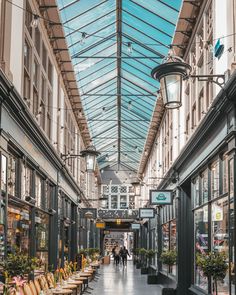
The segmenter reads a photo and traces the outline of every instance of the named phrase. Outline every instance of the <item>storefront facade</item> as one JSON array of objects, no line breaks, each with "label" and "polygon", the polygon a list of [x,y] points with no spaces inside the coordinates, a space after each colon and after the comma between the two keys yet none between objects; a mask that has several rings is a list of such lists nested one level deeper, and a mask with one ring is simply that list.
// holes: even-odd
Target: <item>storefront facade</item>
[{"label": "storefront facade", "polygon": [[[206,279],[196,263],[198,254],[213,252],[224,252],[227,258],[228,270],[224,280],[219,282],[218,288],[219,294],[235,294],[235,277],[234,273],[235,257],[235,197],[235,151],[236,145],[235,130],[235,106],[234,102],[235,92],[235,75],[233,75],[226,87],[227,96],[222,92],[217,96],[215,106],[183,150],[172,166],[166,178],[159,184],[158,189],[173,189],[173,204],[164,206],[160,209],[161,229],[161,234],[158,238],[161,242],[160,252],[173,249],[177,251],[177,265],[171,270],[162,265],[160,271],[163,273],[172,271],[171,278],[177,283],[177,294],[208,294],[213,292],[213,282]],[[170,179],[177,175],[178,182],[173,184]]]}]

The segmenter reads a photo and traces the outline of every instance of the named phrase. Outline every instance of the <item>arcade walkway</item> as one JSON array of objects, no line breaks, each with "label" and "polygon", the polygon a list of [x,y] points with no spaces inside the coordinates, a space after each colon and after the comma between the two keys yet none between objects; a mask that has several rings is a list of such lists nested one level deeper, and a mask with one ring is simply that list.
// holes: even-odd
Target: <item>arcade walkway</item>
[{"label": "arcade walkway", "polygon": [[132,261],[129,261],[127,266],[124,270],[122,266],[116,267],[112,261],[110,265],[105,265],[100,268],[99,272],[101,275],[99,278],[98,282],[93,284],[94,290],[91,295],[121,295],[125,294],[128,295],[142,295],[146,294],[153,295],[160,295],[161,293],[160,287],[157,285],[148,285],[146,281],[147,281],[147,275],[140,275],[140,269],[136,269],[133,265]]}]

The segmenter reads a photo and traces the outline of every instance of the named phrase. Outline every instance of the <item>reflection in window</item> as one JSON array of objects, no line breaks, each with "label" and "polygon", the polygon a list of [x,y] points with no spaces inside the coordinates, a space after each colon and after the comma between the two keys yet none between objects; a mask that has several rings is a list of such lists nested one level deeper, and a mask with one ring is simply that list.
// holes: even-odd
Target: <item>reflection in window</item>
[{"label": "reflection in window", "polygon": [[[228,242],[229,238],[228,217],[228,197],[223,198],[217,201],[212,204],[212,251],[223,252],[228,256],[229,246]],[[223,281],[219,281],[218,284],[218,292],[228,292],[225,294],[228,294],[229,290],[229,277],[228,272],[227,274]]]},{"label": "reflection in window", "polygon": [[8,161],[8,192],[11,196],[15,196],[16,194],[16,158],[11,155],[10,154]]},{"label": "reflection in window", "polygon": [[223,161],[223,193],[227,193],[228,191],[228,164],[227,166],[228,162],[228,157],[226,156],[224,156]]},{"label": "reflection in window", "polygon": [[202,202],[203,204],[207,202],[208,200],[208,170],[205,170],[201,175],[201,179],[202,195]]},{"label": "reflection in window", "polygon": [[120,208],[122,209],[123,208],[127,208],[127,196],[125,195],[126,196],[122,196],[124,195],[120,196]]},{"label": "reflection in window", "polygon": [[1,157],[1,190],[2,192],[6,192],[7,184],[7,159],[3,154]]},{"label": "reflection in window", "polygon": [[196,265],[196,259],[198,254],[202,254],[208,252],[208,208],[209,207],[205,206],[203,208],[199,209],[194,212],[194,222],[195,242],[195,284],[201,288],[205,290],[207,290],[208,286],[208,281],[207,279]]},{"label": "reflection in window", "polygon": [[219,195],[219,161],[216,161],[216,162],[212,164],[211,169],[211,197],[212,199],[218,197]]},{"label": "reflection in window", "polygon": [[200,201],[199,186],[199,178],[197,177],[193,182],[193,191],[194,201],[194,205],[195,207],[200,205]]},{"label": "reflection in window", "polygon": [[[169,223],[167,223],[162,225],[162,249],[163,253],[165,251],[169,251],[169,241],[170,243],[169,236]],[[168,271],[168,266],[164,264],[162,265],[162,269],[166,271],[167,273]]]},{"label": "reflection in window", "polygon": [[47,264],[48,262],[48,244],[49,238],[48,240],[49,234],[49,218],[48,214],[38,211],[36,211],[35,223],[36,233],[36,256],[40,259],[41,259],[43,265]]},{"label": "reflection in window", "polygon": [[42,204],[42,178],[37,175],[35,177],[35,192],[36,206],[40,208],[41,208]]},{"label": "reflection in window", "polygon": [[20,209],[17,207],[13,205],[9,204],[8,209],[8,221],[7,242],[7,252],[10,253],[14,253],[18,250],[23,253],[28,253],[29,249],[29,238],[30,220],[29,209],[24,208]]},{"label": "reflection in window", "polygon": [[22,196],[24,200],[26,196],[31,196],[32,182],[32,170],[28,167],[24,165],[23,164],[22,175]]}]

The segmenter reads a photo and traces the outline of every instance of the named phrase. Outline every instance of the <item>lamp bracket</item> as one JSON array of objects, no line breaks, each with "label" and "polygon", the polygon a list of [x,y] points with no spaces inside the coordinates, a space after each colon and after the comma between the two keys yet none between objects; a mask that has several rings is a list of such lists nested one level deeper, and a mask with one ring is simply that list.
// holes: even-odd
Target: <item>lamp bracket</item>
[{"label": "lamp bracket", "polygon": [[82,155],[80,154],[61,154],[61,157],[63,161],[65,161],[71,158],[82,157]]},{"label": "lamp bracket", "polygon": [[203,81],[215,83],[217,85],[222,89],[225,84],[225,75],[217,75],[211,74],[213,75],[190,75],[186,78],[197,78],[198,81]]}]

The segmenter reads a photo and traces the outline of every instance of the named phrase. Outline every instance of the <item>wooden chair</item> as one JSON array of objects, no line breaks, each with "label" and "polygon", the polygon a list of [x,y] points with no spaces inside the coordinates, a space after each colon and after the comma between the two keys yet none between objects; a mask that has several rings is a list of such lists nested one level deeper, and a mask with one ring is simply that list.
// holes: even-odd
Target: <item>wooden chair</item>
[{"label": "wooden chair", "polygon": [[23,287],[24,295],[33,295],[33,294],[30,287],[28,283],[26,283],[26,285],[25,283]]},{"label": "wooden chair", "polygon": [[41,275],[39,278],[39,282],[42,290],[44,291],[49,289],[49,286],[46,279],[44,275]]},{"label": "wooden chair", "polygon": [[31,290],[33,295],[38,295],[38,293],[35,285],[33,281],[30,281],[29,284],[29,286]]},{"label": "wooden chair", "polygon": [[54,288],[54,277],[52,273],[47,273],[46,276],[47,282],[49,286],[50,290],[52,288]]},{"label": "wooden chair", "polygon": [[37,295],[39,295],[41,290],[41,287],[38,280],[39,279],[35,279],[34,281],[34,285],[37,292]]}]

